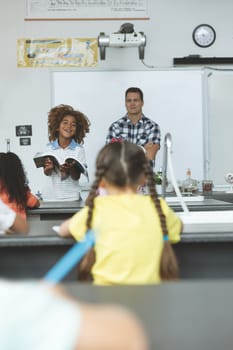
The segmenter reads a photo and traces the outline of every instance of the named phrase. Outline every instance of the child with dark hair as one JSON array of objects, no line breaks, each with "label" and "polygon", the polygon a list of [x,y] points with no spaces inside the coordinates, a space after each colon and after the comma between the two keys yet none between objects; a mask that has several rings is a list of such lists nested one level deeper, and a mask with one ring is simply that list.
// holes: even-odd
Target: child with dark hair
[{"label": "child with dark hair", "polygon": [[[82,239],[88,229],[92,228],[96,234],[95,253],[95,261],[91,271],[95,284],[103,285],[120,284],[146,284],[157,283],[163,280],[178,279],[178,265],[173,251],[170,242],[174,243],[179,241],[182,228],[182,222],[172,209],[168,206],[165,200],[157,196],[153,174],[149,161],[141,148],[134,144],[125,141],[107,144],[99,153],[97,157],[95,178],[90,193],[88,205],[61,225],[59,235],[64,236],[72,235],[78,241]],[[148,184],[151,195],[142,195],[137,193],[138,186],[142,185],[146,180]],[[105,188],[108,195],[104,196],[96,196],[96,190],[100,187]]]},{"label": "child with dark hair", "polygon": [[3,151],[0,155],[0,196],[1,200],[16,212],[26,219],[26,208],[32,208],[39,207],[40,203],[37,197],[33,195],[28,185],[24,167],[19,157],[15,153],[11,152],[3,153]]},{"label": "child with dark hair", "polygon": [[75,165],[75,161],[69,163],[64,160],[70,157],[75,159],[86,166],[86,159],[83,145],[85,136],[89,131],[90,124],[88,118],[82,113],[76,110],[71,106],[62,104],[51,109],[48,114],[48,131],[50,143],[47,146],[47,151],[63,161],[58,167],[51,156],[46,157],[44,164],[44,173],[47,177],[47,183],[42,194],[44,200],[52,200],[56,201],[63,200],[79,200],[80,196],[79,180],[81,172]]}]

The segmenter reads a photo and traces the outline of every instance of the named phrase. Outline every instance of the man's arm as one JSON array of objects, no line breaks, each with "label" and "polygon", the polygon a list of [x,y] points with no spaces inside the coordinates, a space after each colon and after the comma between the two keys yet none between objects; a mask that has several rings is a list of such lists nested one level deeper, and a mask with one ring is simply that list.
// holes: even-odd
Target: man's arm
[{"label": "man's arm", "polygon": [[161,136],[160,128],[158,124],[149,119],[148,118],[145,130],[147,137],[147,143],[143,145],[147,157],[150,161],[154,161],[157,153],[160,148]]},{"label": "man's arm", "polygon": [[119,137],[119,133],[118,126],[115,125],[117,125],[116,122],[112,124],[111,124],[108,130],[108,132],[106,138],[106,144],[110,143],[112,140],[113,139],[118,139]]},{"label": "man's arm", "polygon": [[154,144],[151,142],[150,142],[146,144],[145,143],[144,147],[147,158],[151,161],[155,160],[156,155],[159,149],[160,149],[160,145],[158,144]]}]

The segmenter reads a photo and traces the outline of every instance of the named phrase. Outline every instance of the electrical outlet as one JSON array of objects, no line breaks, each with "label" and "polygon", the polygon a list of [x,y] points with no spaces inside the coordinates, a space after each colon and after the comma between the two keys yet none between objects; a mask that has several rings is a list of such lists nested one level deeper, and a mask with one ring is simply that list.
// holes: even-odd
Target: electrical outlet
[{"label": "electrical outlet", "polygon": [[135,33],[137,32],[131,33],[114,33],[109,36],[107,35],[103,32],[102,31],[98,37],[98,44],[100,52],[100,56],[101,60],[105,60],[106,48],[107,47],[116,47],[120,48],[129,47],[138,47],[139,57],[140,60],[144,59],[144,50],[146,43],[146,37],[143,32]]},{"label": "electrical outlet", "polygon": [[126,34],[122,33],[114,33],[109,36],[109,46],[112,47],[131,47],[129,46],[135,47],[140,46],[144,41],[144,36],[140,33],[130,33]]}]

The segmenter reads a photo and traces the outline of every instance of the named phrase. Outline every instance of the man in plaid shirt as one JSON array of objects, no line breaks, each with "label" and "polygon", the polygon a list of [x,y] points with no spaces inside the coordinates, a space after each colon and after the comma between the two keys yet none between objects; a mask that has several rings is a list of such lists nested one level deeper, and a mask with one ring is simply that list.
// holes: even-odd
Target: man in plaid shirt
[{"label": "man in plaid shirt", "polygon": [[125,103],[127,111],[127,114],[123,117],[111,124],[109,128],[108,133],[106,140],[106,143],[117,141],[121,141],[126,140],[135,144],[142,146],[149,160],[153,162],[155,158],[157,152],[160,148],[160,142],[161,138],[159,125],[150,119],[145,116],[142,112],[142,108],[144,103],[143,98],[143,93],[140,88],[135,87],[131,87],[126,90],[125,95]]}]

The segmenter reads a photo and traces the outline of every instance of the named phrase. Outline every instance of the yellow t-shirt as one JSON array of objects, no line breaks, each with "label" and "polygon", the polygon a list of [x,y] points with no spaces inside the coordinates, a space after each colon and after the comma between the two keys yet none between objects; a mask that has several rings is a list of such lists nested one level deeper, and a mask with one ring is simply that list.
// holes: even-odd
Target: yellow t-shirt
[{"label": "yellow t-shirt", "polygon": [[[124,194],[118,195],[99,196],[95,200],[92,221],[92,228],[96,235],[96,242],[95,247],[96,257],[96,261],[92,269],[94,283],[100,285],[123,284],[145,284],[158,283],[160,280],[159,272],[160,260],[163,244],[163,236],[159,218],[153,202],[150,196],[144,196],[137,194]],[[160,199],[163,212],[165,214],[169,235],[169,240],[174,243],[180,241],[181,222],[179,218],[163,199]],[[82,239],[86,231],[86,222],[88,207],[85,207],[72,217],[69,228],[72,235],[78,241]]]}]

